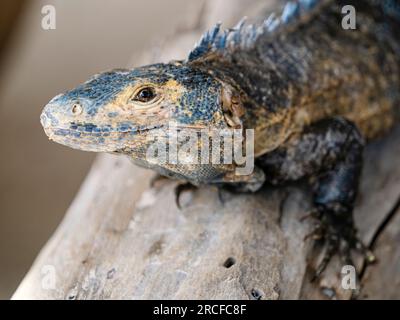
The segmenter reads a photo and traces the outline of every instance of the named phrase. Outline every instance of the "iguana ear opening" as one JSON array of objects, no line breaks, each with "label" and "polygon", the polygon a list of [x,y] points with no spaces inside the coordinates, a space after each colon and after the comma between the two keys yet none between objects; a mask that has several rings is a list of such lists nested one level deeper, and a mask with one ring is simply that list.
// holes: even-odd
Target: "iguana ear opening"
[{"label": "iguana ear opening", "polygon": [[242,128],[242,123],[241,119],[245,112],[239,93],[235,92],[230,86],[224,85],[222,89],[221,95],[222,105],[223,114],[226,121],[229,126],[235,129],[239,129]]}]

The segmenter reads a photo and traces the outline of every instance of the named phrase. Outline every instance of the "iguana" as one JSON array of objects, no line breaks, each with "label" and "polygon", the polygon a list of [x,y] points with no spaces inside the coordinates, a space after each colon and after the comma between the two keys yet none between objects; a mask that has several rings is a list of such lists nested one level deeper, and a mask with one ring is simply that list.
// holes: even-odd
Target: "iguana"
[{"label": "iguana", "polygon": [[[400,0],[332,1],[300,0],[287,3],[279,13],[274,13],[261,23],[249,24],[242,20],[235,28],[222,30],[219,23],[204,35],[185,60],[150,65],[129,70],[119,69],[97,74],[76,88],[53,98],[45,107],[41,116],[41,122],[49,139],[73,148],[87,151],[116,153],[128,155],[136,164],[153,169],[165,176],[186,180],[195,185],[208,184],[229,185],[243,191],[256,191],[266,182],[276,184],[308,178],[312,188],[314,209],[313,216],[320,220],[319,226],[313,234],[326,244],[326,253],[315,274],[320,275],[334,254],[339,253],[347,263],[351,263],[351,250],[362,250],[372,261],[373,257],[358,239],[352,216],[362,165],[364,142],[385,134],[400,118]],[[146,157],[148,149],[161,140],[167,145],[166,152],[171,152],[169,125],[173,120],[178,132],[186,130],[197,135],[200,131],[254,129],[254,145],[255,167],[252,173],[245,175],[236,175],[237,163],[175,161],[153,162]],[[347,29],[342,27],[343,7],[347,5],[355,9],[356,29]],[[197,145],[200,149],[210,149],[204,140],[198,140]],[[209,134],[206,141],[214,137]]]}]

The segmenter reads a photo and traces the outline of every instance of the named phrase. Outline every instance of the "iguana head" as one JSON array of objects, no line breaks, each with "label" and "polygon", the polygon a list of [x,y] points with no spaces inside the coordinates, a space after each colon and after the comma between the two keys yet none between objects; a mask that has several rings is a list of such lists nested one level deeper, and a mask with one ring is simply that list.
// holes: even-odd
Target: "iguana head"
[{"label": "iguana head", "polygon": [[151,65],[131,70],[114,70],[96,75],[74,89],[53,98],[45,107],[41,116],[41,122],[47,135],[50,139],[67,146],[81,150],[101,152],[122,152],[127,149],[129,153],[136,148],[144,148],[143,142],[145,138],[149,140],[149,134],[157,131],[158,137],[172,120],[178,128],[187,128],[195,130],[206,128],[223,128],[228,126],[223,114],[223,85],[209,74],[186,65],[177,63]]},{"label": "iguana head", "polygon": [[[198,163],[201,149],[210,148],[204,144],[210,145],[211,135],[220,130],[241,127],[239,115],[243,115],[237,96],[234,96],[232,87],[217,79],[209,73],[184,63],[176,62],[167,64],[157,64],[130,70],[114,70],[96,75],[74,89],[53,98],[45,107],[41,116],[41,122],[48,137],[58,143],[80,150],[100,152],[115,152],[128,155],[139,165],[152,168],[163,174],[198,182],[204,182],[212,180],[224,173],[233,169],[233,163],[203,164]],[[179,158],[178,163],[171,160],[151,162],[148,157],[148,152],[161,141],[166,147],[169,158],[172,153],[171,137],[177,133],[187,132],[201,136],[191,147],[192,149]],[[191,135],[183,135],[184,139],[178,140],[175,147],[179,150],[182,145],[187,144],[186,138]],[[217,158],[222,157],[225,152],[214,149],[210,153],[214,153]],[[171,130],[171,123],[176,130]]]}]

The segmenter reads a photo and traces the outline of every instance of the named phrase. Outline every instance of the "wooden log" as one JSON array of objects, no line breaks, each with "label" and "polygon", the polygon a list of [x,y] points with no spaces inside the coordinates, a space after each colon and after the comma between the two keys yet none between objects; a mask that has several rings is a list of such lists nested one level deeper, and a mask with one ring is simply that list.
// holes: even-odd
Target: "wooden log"
[{"label": "wooden log", "polygon": [[[341,263],[335,258],[319,281],[310,282],[313,267],[320,258],[320,250],[312,245],[311,240],[304,241],[304,237],[313,229],[313,220],[301,221],[301,217],[311,208],[308,188],[300,183],[280,188],[265,187],[255,194],[234,194],[222,192],[222,202],[215,187],[205,186],[182,195],[183,208],[179,210],[175,204],[174,193],[175,181],[161,181],[151,188],[149,183],[154,173],[134,166],[126,158],[100,154],[61,224],[40,254],[14,295],[14,299],[310,299],[349,299],[353,291],[341,287]],[[400,168],[397,163],[400,156],[400,127],[386,138],[369,146],[366,151],[360,194],[355,214],[356,222],[365,243],[373,243],[379,259],[379,263],[363,271],[361,297],[378,298],[386,297],[400,298],[400,285],[399,250],[395,247],[399,242],[399,218]],[[164,59],[181,57],[211,21],[222,16],[227,24],[232,24],[243,15],[264,10],[263,0],[234,1],[221,0],[205,2],[205,7],[197,5],[187,17],[189,25],[181,36],[167,41],[169,45],[161,45],[162,50],[154,50],[156,60],[161,57],[156,53],[161,51]],[[356,257],[357,264],[362,268],[362,259]],[[392,286],[389,293],[384,290],[388,284]],[[203,17],[198,20],[199,11]]]},{"label": "wooden log", "polygon": [[377,239],[376,245],[374,246],[374,252],[380,262],[368,268],[363,278],[364,286],[360,298],[367,299],[399,299],[400,295],[400,247],[398,246],[400,239],[400,210],[398,209],[394,213],[387,225],[382,231],[382,234]]}]

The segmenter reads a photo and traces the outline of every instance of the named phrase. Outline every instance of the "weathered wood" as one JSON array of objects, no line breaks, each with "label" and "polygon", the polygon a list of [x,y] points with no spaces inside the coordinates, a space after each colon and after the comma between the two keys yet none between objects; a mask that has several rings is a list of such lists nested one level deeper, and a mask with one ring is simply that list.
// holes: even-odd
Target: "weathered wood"
[{"label": "weathered wood", "polygon": [[[151,188],[150,183],[153,173],[134,166],[125,158],[102,154],[96,161],[60,226],[44,248],[14,295],[14,299],[247,299],[350,298],[352,291],[341,289],[340,264],[336,258],[318,282],[310,283],[311,267],[320,256],[310,241],[302,240],[312,229],[313,221],[300,219],[310,208],[309,194],[305,186],[296,184],[283,188],[265,188],[254,195],[223,193],[221,201],[215,188],[210,185],[182,195],[183,209],[179,210],[175,205],[174,194],[175,181],[161,181]],[[368,267],[362,280],[365,289],[361,292],[371,298],[400,298],[400,281],[390,281],[400,277],[399,258],[399,209],[384,229],[380,227],[397,202],[400,194],[400,127],[384,140],[373,144],[367,148],[359,200],[355,214],[362,237],[368,243],[374,240],[376,253],[380,260],[378,264]],[[261,1],[222,1],[208,1],[202,15],[213,21],[223,11],[225,21],[231,24],[247,12],[259,12]],[[199,30],[212,21],[205,19],[194,19],[202,6],[197,6],[188,20],[193,23],[182,36],[175,39],[171,46],[162,45],[162,58],[167,59],[182,56],[198,36]],[[54,270],[55,286],[49,280]],[[389,292],[383,292],[386,284],[392,286]]]},{"label": "weathered wood", "polygon": [[400,209],[398,209],[379,238],[374,248],[374,252],[380,262],[369,267],[363,278],[364,286],[360,298],[367,299],[400,299],[400,249],[399,245],[400,239]]}]

